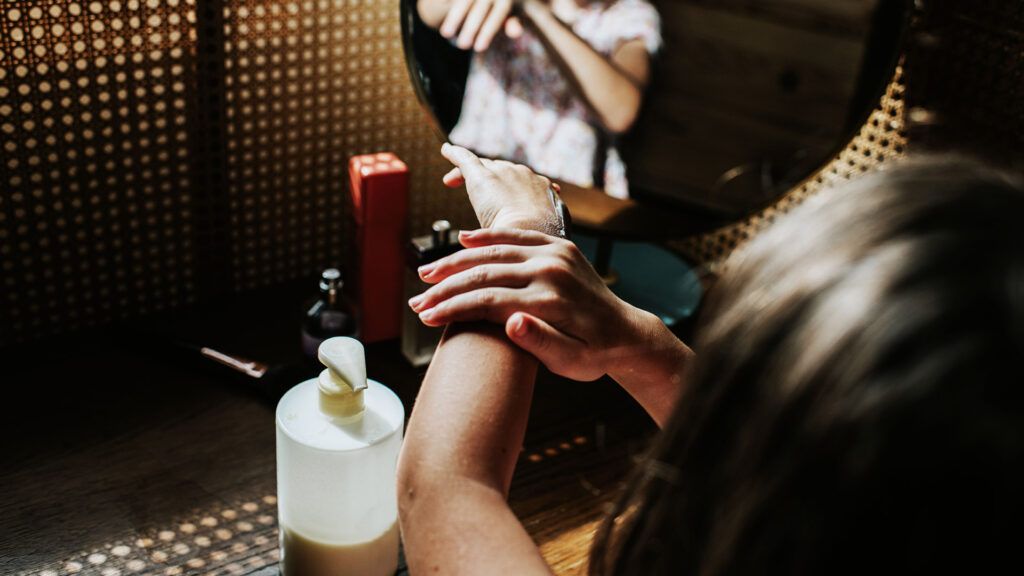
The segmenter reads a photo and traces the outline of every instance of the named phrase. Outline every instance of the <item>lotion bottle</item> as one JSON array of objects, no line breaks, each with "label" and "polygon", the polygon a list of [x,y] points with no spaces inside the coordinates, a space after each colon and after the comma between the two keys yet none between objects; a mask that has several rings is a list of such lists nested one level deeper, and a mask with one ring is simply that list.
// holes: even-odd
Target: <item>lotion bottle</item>
[{"label": "lotion bottle", "polygon": [[321,374],[292,388],[281,399],[276,410],[278,501],[282,575],[287,576],[382,576],[394,574],[398,564],[399,530],[397,522],[396,467],[403,434],[404,406],[395,394],[381,384],[366,378],[364,347],[357,339],[337,337],[324,340],[317,355],[326,368]]}]

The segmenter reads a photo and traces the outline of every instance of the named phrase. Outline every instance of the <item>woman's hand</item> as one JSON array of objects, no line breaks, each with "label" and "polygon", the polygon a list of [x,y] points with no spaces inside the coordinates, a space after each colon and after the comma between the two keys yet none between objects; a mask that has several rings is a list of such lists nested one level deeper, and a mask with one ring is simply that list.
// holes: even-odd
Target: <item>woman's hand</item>
[{"label": "woman's hand", "polygon": [[481,159],[467,149],[449,144],[444,144],[440,152],[457,167],[444,176],[444,183],[451,188],[464,184],[481,226],[485,228],[513,228],[528,229],[553,234],[562,228],[553,205],[548,191],[553,185],[549,179],[536,174],[527,167],[509,162],[498,160]]},{"label": "woman's hand", "polygon": [[685,368],[694,354],[655,316],[627,304],[613,295],[573,243],[551,235],[561,228],[547,189],[552,183],[525,167],[506,162],[480,159],[466,149],[445,144],[441,152],[457,166],[443,178],[449,187],[464,183],[483,229],[460,234],[460,241],[467,249],[420,268],[420,278],[434,286],[408,302],[424,323],[435,326],[470,320],[484,320],[503,325],[511,341],[535,356],[554,373],[577,380],[593,380],[607,373],[637,400],[660,426],[671,414],[683,384]]},{"label": "woman's hand", "polygon": [[511,15],[515,2],[511,0],[451,0],[443,20],[438,29],[442,36],[449,39],[456,39],[456,44],[460,49],[467,50],[471,48],[478,52],[485,51],[502,28],[510,38],[517,38],[522,34],[523,28],[517,17]]},{"label": "woman's hand", "polygon": [[587,381],[596,379],[609,372],[609,366],[635,353],[638,347],[646,347],[640,328],[643,313],[615,296],[606,286],[576,246],[569,241],[532,231],[507,229],[484,229],[460,234],[460,241],[467,249],[421,268],[421,279],[435,285],[409,302],[425,324],[437,326],[455,322],[485,320],[504,325],[506,333],[513,342],[536,357],[554,373],[576,380]]}]

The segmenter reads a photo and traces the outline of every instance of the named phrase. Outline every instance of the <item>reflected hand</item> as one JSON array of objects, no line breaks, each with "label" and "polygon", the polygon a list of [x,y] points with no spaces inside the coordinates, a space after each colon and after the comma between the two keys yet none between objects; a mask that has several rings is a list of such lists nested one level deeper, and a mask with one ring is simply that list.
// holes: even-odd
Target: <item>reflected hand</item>
[{"label": "reflected hand", "polygon": [[533,231],[502,229],[482,229],[460,234],[460,241],[467,249],[420,268],[421,279],[435,285],[408,303],[426,325],[437,326],[455,322],[484,320],[505,325],[506,334],[514,343],[535,356],[553,372],[568,378],[584,381],[594,380],[606,374],[615,362],[634,357],[638,347],[644,347],[643,313],[615,296],[606,286],[576,246],[569,241]]},{"label": "reflected hand", "polygon": [[485,228],[495,227],[528,229],[555,234],[561,227],[548,191],[549,187],[557,187],[548,179],[538,175],[525,166],[499,160],[481,159],[467,149],[449,144],[443,144],[441,151],[443,156],[457,166],[443,177],[444,183],[451,188],[465,184],[468,194],[481,226]]},{"label": "reflected hand", "polygon": [[480,53],[488,48],[496,35],[503,27],[510,38],[517,38],[522,34],[523,28],[519,19],[511,15],[515,0],[453,0],[449,9],[439,29],[442,36],[449,39],[457,37],[456,45],[463,50],[473,49]]}]

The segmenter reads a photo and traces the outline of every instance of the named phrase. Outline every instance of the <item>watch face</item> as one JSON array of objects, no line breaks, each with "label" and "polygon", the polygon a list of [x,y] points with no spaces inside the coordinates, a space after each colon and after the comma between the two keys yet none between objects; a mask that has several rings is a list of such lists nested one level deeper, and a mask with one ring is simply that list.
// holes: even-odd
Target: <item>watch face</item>
[{"label": "watch face", "polygon": [[570,238],[572,225],[571,216],[570,212],[566,203],[559,198],[557,203],[559,216],[561,220],[563,238]]},{"label": "watch face", "polygon": [[569,228],[571,220],[569,214],[568,207],[561,198],[554,186],[549,186],[548,191],[554,212],[558,220],[558,235],[564,238],[569,238]]}]

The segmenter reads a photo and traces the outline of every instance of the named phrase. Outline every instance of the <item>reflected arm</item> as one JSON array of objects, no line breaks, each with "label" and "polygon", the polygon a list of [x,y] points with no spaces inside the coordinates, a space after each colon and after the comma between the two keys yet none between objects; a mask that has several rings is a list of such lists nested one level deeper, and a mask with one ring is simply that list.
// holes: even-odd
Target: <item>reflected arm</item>
[{"label": "reflected arm", "polygon": [[638,115],[642,102],[644,88],[648,82],[650,71],[650,59],[643,41],[638,39],[625,42],[608,58],[596,51],[553,14],[549,6],[540,0],[527,0],[522,3],[522,12],[528,22],[539,35],[563,69],[574,81],[583,97],[608,131],[621,134],[630,128]]}]

